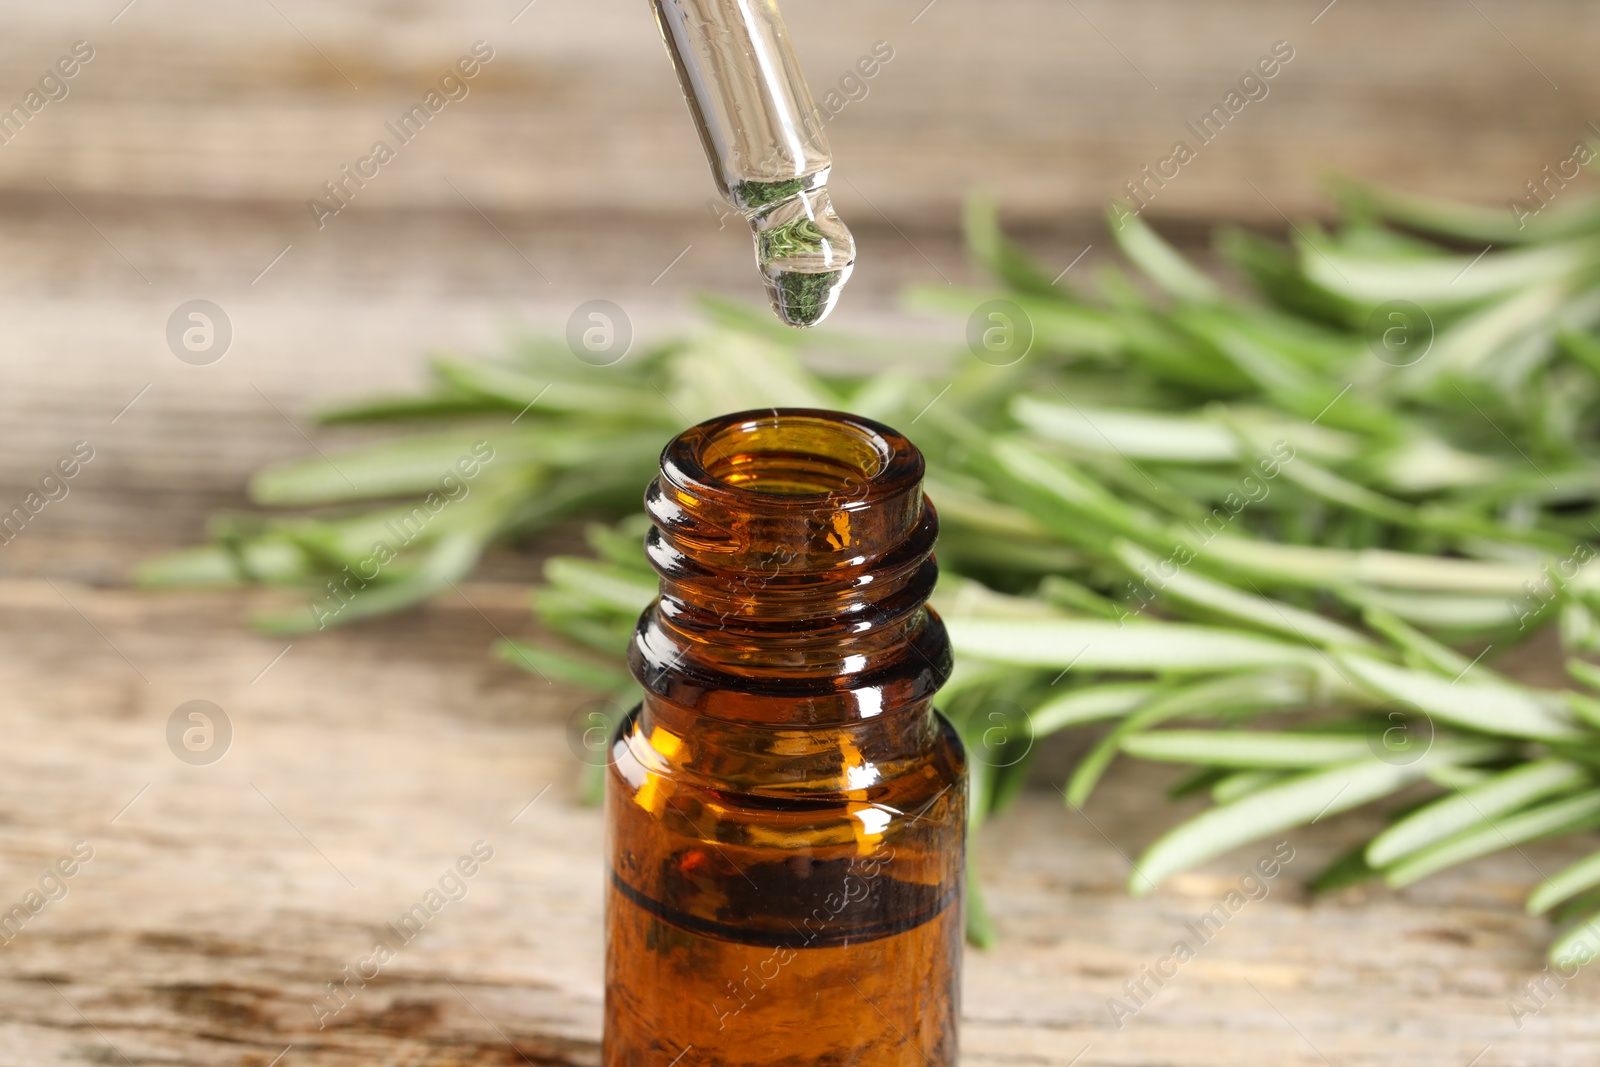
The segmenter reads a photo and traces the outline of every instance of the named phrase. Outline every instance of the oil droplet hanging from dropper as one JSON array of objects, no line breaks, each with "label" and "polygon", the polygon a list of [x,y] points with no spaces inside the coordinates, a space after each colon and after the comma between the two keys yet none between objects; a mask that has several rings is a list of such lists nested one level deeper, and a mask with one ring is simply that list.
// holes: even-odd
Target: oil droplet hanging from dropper
[{"label": "oil droplet hanging from dropper", "polygon": [[855,248],[851,233],[833,209],[826,184],[833,163],[820,118],[774,0],[653,0],[658,21],[722,196],[748,221],[754,231],[756,258],[776,313],[786,324],[802,328],[816,325],[833,309],[854,266]]},{"label": "oil droplet hanging from dropper", "polygon": [[825,184],[816,186],[749,217],[755,232],[757,262],[763,272],[774,309],[780,318],[789,325],[802,328],[816,325],[833,309],[854,265],[854,239],[833,209]]}]

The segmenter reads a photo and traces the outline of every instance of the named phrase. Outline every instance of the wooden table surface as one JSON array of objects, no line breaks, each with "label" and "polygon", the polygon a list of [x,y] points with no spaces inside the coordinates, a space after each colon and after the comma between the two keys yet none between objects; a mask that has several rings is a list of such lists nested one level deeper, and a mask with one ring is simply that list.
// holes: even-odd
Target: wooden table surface
[{"label": "wooden table surface", "polygon": [[[0,907],[8,910],[80,841],[94,856],[0,953],[0,1067],[100,1064],[596,1064],[601,1001],[600,816],[578,804],[564,723],[583,697],[498,664],[486,652],[497,633],[535,634],[522,597],[538,559],[501,553],[458,595],[401,617],[292,643],[251,632],[248,594],[142,594],[127,587],[134,561],[199,538],[209,510],[240,505],[243,479],[262,463],[308,452],[306,410],[317,401],[415,384],[425,348],[491,349],[509,317],[556,330],[583,299],[615,298],[646,337],[685,325],[695,289],[757,296],[746,238],[707,212],[705,171],[642,0],[188,4],[165,0],[68,0],[5,13],[0,102],[14,100],[76,40],[92,41],[97,57],[0,154],[0,503],[13,501],[79,439],[97,451],[71,492],[0,553]],[[976,184],[996,190],[1028,244],[1059,265],[1105,239],[1095,220],[1106,201],[1279,39],[1297,51],[1271,90],[1164,193],[1151,215],[1191,244],[1213,218],[1283,228],[1283,214],[1320,213],[1319,170],[1332,167],[1497,204],[1567,152],[1598,115],[1600,9],[1571,0],[1378,3],[987,0],[790,0],[788,16],[814,83],[827,84],[878,39],[893,42],[897,57],[830,128],[840,162],[839,201],[861,237],[864,260],[841,317],[860,326],[921,331],[933,356],[959,345],[959,324],[905,318],[893,300],[906,282],[969,281],[955,222],[960,199]],[[1110,1008],[1273,844],[1245,849],[1136,902],[1123,894],[1128,859],[1175,817],[1152,771],[1121,765],[1085,815],[1068,812],[1053,789],[1071,753],[1063,749],[1017,809],[986,829],[977,850],[1000,945],[967,958],[963,1060],[969,1064],[1566,1067],[1600,1062],[1600,985],[1585,973],[1519,1029],[1508,1002],[1540,969],[1549,929],[1519,910],[1527,887],[1571,856],[1549,846],[1485,860],[1401,893],[1364,889],[1311,902],[1300,883],[1370,825],[1359,815],[1295,835],[1289,867],[1120,1029]],[[476,88],[322,231],[304,203],[476,39],[498,49]],[[323,1028],[312,1003],[476,841],[495,849],[468,891]],[[163,337],[171,310],[195,296],[218,301],[234,323],[233,349],[209,368],[178,362]],[[222,706],[235,731],[226,757],[209,767],[180,763],[165,741],[173,709],[196,698]]]},{"label": "wooden table surface", "polygon": [[[237,595],[142,595],[58,579],[0,581],[0,677],[9,735],[0,813],[1,903],[19,899],[49,865],[84,841],[94,856],[0,954],[0,1064],[124,1063],[289,1065],[596,1063],[602,989],[600,816],[575,802],[577,763],[566,745],[565,722],[582,697],[493,662],[484,652],[498,631],[529,633],[519,586],[481,582],[408,617],[290,643],[249,633]],[[983,835],[978,851],[1000,944],[966,959],[963,1062],[1214,1067],[1253,1064],[1580,1066],[1600,1055],[1600,993],[1586,974],[1518,1030],[1507,1001],[1540,967],[1545,925],[1520,915],[1520,898],[1538,875],[1573,857],[1550,847],[1485,861],[1403,893],[1356,891],[1313,903],[1298,884],[1369,823],[1345,821],[1292,836],[1293,857],[1264,898],[1245,905],[1203,948],[1186,925],[1219,904],[1275,842],[1244,849],[1139,902],[1124,896],[1127,861],[1171,816],[1151,773],[1124,768],[1084,814],[1070,814],[1045,782]],[[481,840],[494,850],[462,900],[450,905],[336,1016],[312,1008],[456,859]],[[193,698],[214,701],[232,722],[232,745],[219,763],[192,767],[173,758],[164,733],[172,709]],[[1199,953],[1121,1029],[1109,1004],[1184,939]]]}]

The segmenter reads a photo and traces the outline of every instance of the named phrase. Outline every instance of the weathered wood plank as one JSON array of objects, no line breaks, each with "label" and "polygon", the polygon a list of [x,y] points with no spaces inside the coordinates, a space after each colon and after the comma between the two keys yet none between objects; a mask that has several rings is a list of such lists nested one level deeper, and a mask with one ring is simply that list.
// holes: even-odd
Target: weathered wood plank
[{"label": "weathered wood plank", "polygon": [[[838,200],[855,217],[883,211],[903,225],[952,225],[957,202],[972,185],[990,185],[1015,212],[1042,218],[1093,214],[1146,164],[1153,164],[1279,40],[1290,42],[1295,59],[1159,199],[1162,213],[1271,219],[1316,208],[1319,172],[1332,167],[1435,191],[1503,202],[1590,131],[1600,73],[1591,61],[1600,10],[1569,0],[1469,5],[1437,0],[1401,5],[1233,0],[1222,3],[996,0],[981,4],[916,0],[814,0],[787,13],[814,88],[824,96],[879,39],[892,44],[896,56],[830,124],[839,164]],[[531,5],[492,0],[442,6],[390,3],[218,5],[198,16],[190,4],[143,0],[111,24],[104,0],[76,0],[12,13],[0,54],[10,100],[79,38],[97,49],[62,101],[47,105],[0,155],[0,191],[50,192],[46,178],[69,193],[280,201],[300,205],[387,134],[385,128],[478,39],[497,50],[464,99],[449,105],[354,198],[354,208],[460,206],[462,193],[485,208],[603,215],[614,208],[681,216],[701,212],[710,184],[644,0]]]}]

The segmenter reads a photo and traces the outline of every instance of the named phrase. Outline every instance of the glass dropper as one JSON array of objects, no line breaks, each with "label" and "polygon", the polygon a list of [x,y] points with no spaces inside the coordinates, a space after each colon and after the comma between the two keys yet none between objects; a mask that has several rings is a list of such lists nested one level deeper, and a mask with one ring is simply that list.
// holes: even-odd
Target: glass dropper
[{"label": "glass dropper", "polygon": [[756,257],[776,313],[787,324],[801,328],[816,325],[832,310],[853,267],[855,251],[852,235],[832,207],[827,187],[832,161],[820,119],[775,0],[652,0],[662,33],[699,132],[720,193],[749,222],[754,232]]}]

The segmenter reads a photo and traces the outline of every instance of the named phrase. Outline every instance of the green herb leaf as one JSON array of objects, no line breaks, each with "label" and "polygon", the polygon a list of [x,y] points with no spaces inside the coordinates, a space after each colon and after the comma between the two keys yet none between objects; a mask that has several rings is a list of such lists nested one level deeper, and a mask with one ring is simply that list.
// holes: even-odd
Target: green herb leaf
[{"label": "green herb leaf", "polygon": [[1548,796],[1578,788],[1592,779],[1583,767],[1564,760],[1544,759],[1516,767],[1474,787],[1428,805],[1388,828],[1367,846],[1366,859],[1374,867],[1382,868],[1467,830],[1492,824],[1495,819]]},{"label": "green herb leaf", "polygon": [[945,623],[958,653],[1001,663],[1032,667],[1121,672],[1217,673],[1234,670],[1274,667],[1301,667],[1314,672],[1325,665],[1314,650],[1231,630],[1183,624],[1141,621],[1122,624],[1098,621],[1042,620],[1023,623],[1004,620],[948,618]]},{"label": "green herb leaf", "polygon": [[1495,820],[1485,820],[1486,825],[1467,831],[1407,858],[1387,869],[1384,880],[1392,887],[1399,888],[1451,866],[1535,839],[1600,824],[1600,790],[1592,790],[1577,796],[1557,801]]},{"label": "green herb leaf", "polygon": [[1450,683],[1435,675],[1409,670],[1350,653],[1335,653],[1341,667],[1358,681],[1383,696],[1408,704],[1440,721],[1489,734],[1556,741],[1582,738],[1587,735],[1558,698],[1505,684],[1484,685],[1465,679]]},{"label": "green herb leaf", "polygon": [[1322,737],[1310,735],[1260,731],[1188,730],[1170,730],[1129,736],[1120,741],[1123,752],[1138,758],[1166,762],[1177,762],[1240,768],[1305,768],[1357,761],[1373,754],[1369,741],[1363,738]]},{"label": "green herb leaf", "polygon": [[1361,805],[1390,794],[1423,777],[1429,763],[1473,763],[1493,756],[1500,750],[1492,743],[1455,742],[1438,744],[1424,757],[1406,766],[1370,758],[1307,774],[1261,790],[1229,804],[1208,810],[1167,833],[1145,852],[1130,877],[1129,892],[1142,896],[1174,874],[1204,862],[1242,845]]},{"label": "green herb leaf", "polygon": [[1534,915],[1543,914],[1558,905],[1600,885],[1600,853],[1595,853],[1573,864],[1547,879],[1533,891],[1527,902],[1527,913]]}]

